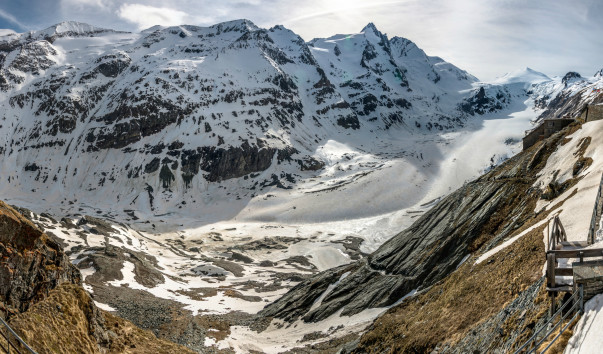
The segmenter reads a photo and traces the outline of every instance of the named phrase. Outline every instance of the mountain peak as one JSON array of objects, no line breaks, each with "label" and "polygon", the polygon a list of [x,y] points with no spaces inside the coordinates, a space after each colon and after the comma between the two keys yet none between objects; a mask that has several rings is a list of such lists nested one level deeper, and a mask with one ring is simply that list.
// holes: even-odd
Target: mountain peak
[{"label": "mountain peak", "polygon": [[151,33],[157,31],[159,31],[166,28],[165,26],[159,25],[155,25],[141,31],[141,33]]},{"label": "mountain peak", "polygon": [[96,27],[89,24],[79,22],[75,21],[66,21],[59,23],[41,31],[46,32],[52,31],[56,34],[67,33],[87,33],[92,32],[107,31],[107,29]]},{"label": "mountain peak", "polygon": [[215,25],[210,26],[210,28],[223,28],[231,30],[248,31],[253,31],[259,29],[253,22],[247,19],[236,19],[238,20],[233,20],[219,23]]},{"label": "mountain peak", "polygon": [[566,73],[564,77],[562,79],[562,83],[566,85],[564,86],[567,87],[569,83],[583,79],[582,78],[582,76],[577,72],[569,71],[571,72]]},{"label": "mountain peak", "polygon": [[493,83],[498,84],[524,83],[533,83],[547,81],[551,80],[548,76],[543,73],[539,72],[528,67],[507,73],[499,78],[495,79]]},{"label": "mountain peak", "polygon": [[116,32],[116,31],[109,29],[98,27],[88,24],[75,21],[65,21],[51,26],[45,29],[37,31],[29,32],[35,38],[61,37],[70,36],[79,36],[99,33],[108,32]]},{"label": "mountain peak", "polygon": [[373,22],[370,22],[360,31],[363,32],[371,31],[377,34],[380,34],[380,32],[377,28]]},{"label": "mountain peak", "polygon": [[18,34],[13,30],[11,29],[0,29],[0,37],[6,36],[10,36]]}]

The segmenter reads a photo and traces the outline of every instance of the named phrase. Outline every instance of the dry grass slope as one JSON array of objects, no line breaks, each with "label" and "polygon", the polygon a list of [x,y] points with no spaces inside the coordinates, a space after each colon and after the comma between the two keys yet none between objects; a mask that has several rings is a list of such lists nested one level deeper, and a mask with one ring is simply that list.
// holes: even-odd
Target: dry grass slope
[{"label": "dry grass slope", "polygon": [[16,332],[35,350],[40,354],[47,353],[194,353],[185,347],[163,340],[156,338],[152,332],[143,330],[137,327],[130,322],[98,309],[82,287],[70,284],[64,284],[51,291],[46,299],[34,305],[27,311],[12,318],[11,325]]},{"label": "dry grass slope", "polygon": [[473,266],[473,260],[469,260],[456,271],[444,280],[435,285],[426,292],[398,307],[392,309],[375,322],[371,330],[362,337],[357,351],[370,353],[391,352],[428,352],[445,342],[453,343],[461,338],[473,326],[496,313],[517,295],[541,277],[542,257],[544,250],[541,227],[530,232],[507,248],[493,256],[490,260]]}]

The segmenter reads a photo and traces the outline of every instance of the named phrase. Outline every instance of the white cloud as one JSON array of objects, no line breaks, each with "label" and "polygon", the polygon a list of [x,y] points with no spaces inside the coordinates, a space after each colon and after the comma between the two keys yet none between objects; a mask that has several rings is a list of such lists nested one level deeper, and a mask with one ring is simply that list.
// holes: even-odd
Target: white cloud
[{"label": "white cloud", "polygon": [[156,25],[163,25],[168,26],[185,24],[188,17],[187,13],[169,8],[148,6],[149,5],[135,4],[124,4],[119,9],[117,13],[122,18],[137,25],[139,29],[144,29]]},{"label": "white cloud", "polygon": [[15,17],[11,14],[1,9],[0,10],[0,17],[1,17],[10,22],[22,28],[22,29],[26,29],[28,27],[23,24]]},{"label": "white cloud", "polygon": [[103,0],[61,0],[61,5],[64,6],[72,6],[81,8],[84,7],[92,7],[103,8],[103,9],[108,7],[108,4]]}]

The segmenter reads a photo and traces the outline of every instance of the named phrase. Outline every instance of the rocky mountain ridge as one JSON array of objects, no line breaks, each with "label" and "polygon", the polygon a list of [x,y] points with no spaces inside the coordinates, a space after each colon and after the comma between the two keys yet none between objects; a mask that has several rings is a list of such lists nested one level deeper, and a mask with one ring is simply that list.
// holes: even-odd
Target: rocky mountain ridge
[{"label": "rocky mountain ridge", "polygon": [[[207,27],[186,26],[156,27],[137,33],[124,33],[73,22],[58,24],[45,30],[0,37],[0,146],[7,185],[26,194],[32,191],[50,196],[57,187],[65,191],[69,185],[86,192],[78,197],[91,202],[94,194],[106,194],[118,205],[163,212],[184,202],[189,203],[212,183],[235,179],[244,188],[228,192],[240,198],[253,196],[255,190],[274,185],[289,188],[294,181],[316,175],[327,163],[315,154],[330,138],[376,154],[380,149],[353,141],[379,139],[391,128],[401,135],[424,134],[463,127],[472,115],[501,110],[505,105],[500,95],[491,97],[482,90],[473,88],[476,78],[439,58],[428,56],[411,41],[397,37],[390,39],[370,24],[360,33],[305,42],[296,34],[281,26],[263,30],[247,20],[238,20]],[[73,195],[57,202],[65,205],[78,199]],[[272,165],[275,172],[264,173]]]},{"label": "rocky mountain ridge", "polygon": [[[302,317],[304,321],[319,321],[341,311],[341,315],[350,316],[369,308],[390,306],[411,292],[423,290],[442,279],[457,268],[466,256],[483,247],[490,248],[509,236],[532,217],[536,202],[543,191],[532,187],[547,158],[555,148],[561,136],[556,136],[557,140],[550,140],[534,149],[521,153],[490,172],[447,196],[405,230],[394,236],[366,259],[321,273],[299,284],[280,299],[266,307],[260,314],[264,316],[281,318],[292,322]],[[316,301],[320,298],[320,302],[317,307]]]}]

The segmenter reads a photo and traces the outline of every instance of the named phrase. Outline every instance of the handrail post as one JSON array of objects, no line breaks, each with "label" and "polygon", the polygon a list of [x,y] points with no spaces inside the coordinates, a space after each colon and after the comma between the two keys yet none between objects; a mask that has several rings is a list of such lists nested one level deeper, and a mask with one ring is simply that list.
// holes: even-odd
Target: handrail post
[{"label": "handrail post", "polygon": [[547,254],[547,284],[550,288],[555,287],[555,253],[551,253]]},{"label": "handrail post", "polygon": [[551,241],[550,224],[550,218],[549,221],[547,223],[547,246],[548,250],[551,250]]},{"label": "handrail post", "polygon": [[584,293],[583,284],[581,284],[579,285],[580,307],[580,314],[583,315],[584,313]]},{"label": "handrail post", "polygon": [[593,212],[589,229],[588,240],[589,243],[592,244],[595,242],[595,233],[597,226],[597,219],[596,221],[597,216],[601,216],[599,212],[600,206],[600,201],[602,194],[603,190],[603,174],[602,172],[601,180],[598,189],[595,202],[595,205],[593,209]]},{"label": "handrail post", "polygon": [[556,293],[554,292],[550,292],[551,307],[550,308],[550,316],[553,317],[556,311],[556,303],[555,305]]},{"label": "handrail post", "polygon": [[557,218],[556,216],[553,220],[553,228],[551,231],[551,237],[553,240],[553,248],[554,250],[557,249]]},{"label": "handrail post", "polygon": [[[553,289],[556,285],[555,272],[555,254],[550,252],[547,256],[547,286]],[[549,293],[551,303],[550,312],[550,316],[553,316],[555,312],[555,295],[554,291]]]}]

